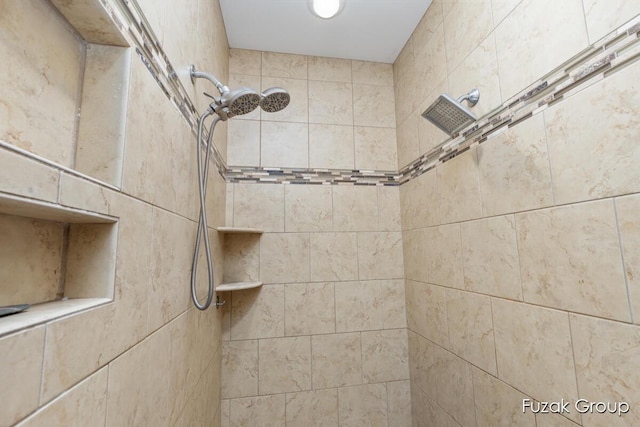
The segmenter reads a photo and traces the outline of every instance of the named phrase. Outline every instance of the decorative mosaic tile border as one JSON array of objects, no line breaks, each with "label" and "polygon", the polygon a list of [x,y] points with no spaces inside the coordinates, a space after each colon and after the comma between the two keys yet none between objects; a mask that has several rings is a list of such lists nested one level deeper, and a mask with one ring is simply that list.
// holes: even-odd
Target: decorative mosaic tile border
[{"label": "decorative mosaic tile border", "polygon": [[[398,171],[357,170],[343,169],[306,169],[250,167],[228,167],[217,147],[213,144],[213,159],[220,175],[229,182],[335,185],[339,184],[362,185],[398,186],[461,154],[572,95],[592,85],[640,59],[640,15],[632,20],[551,72],[492,112],[487,114],[460,132]],[[154,77],[165,94],[180,111],[191,127],[193,134],[197,133],[198,113],[156,37],[135,0],[100,0],[122,33],[135,48],[137,54]]]}]

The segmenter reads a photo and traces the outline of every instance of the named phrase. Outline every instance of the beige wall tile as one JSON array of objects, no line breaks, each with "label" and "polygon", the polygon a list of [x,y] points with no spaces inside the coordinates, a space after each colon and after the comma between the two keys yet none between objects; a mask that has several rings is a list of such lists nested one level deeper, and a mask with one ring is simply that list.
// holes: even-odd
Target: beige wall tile
[{"label": "beige wall tile", "polygon": [[[588,45],[587,34],[581,0],[568,0],[560,4],[551,0],[524,0],[497,26],[495,31],[502,99],[509,99],[549,71],[577,53]],[[521,38],[518,34],[537,34],[537,37]],[[547,47],[551,45],[556,47],[550,51]],[[548,10],[555,10],[550,16]]]},{"label": "beige wall tile", "polygon": [[246,341],[230,341],[222,343],[222,385],[221,396],[225,399],[257,395],[258,393],[258,340],[248,340]]},{"label": "beige wall tile", "polygon": [[[554,401],[559,396],[573,402],[578,395],[576,384],[574,364],[568,315],[566,313],[499,299],[492,299],[497,364],[500,379],[539,401]],[[578,413],[567,414],[573,419],[577,420]]]},{"label": "beige wall tile", "polygon": [[491,303],[490,297],[450,289],[446,289],[447,307],[447,321],[449,329],[450,348],[452,352],[493,375],[497,374]]},{"label": "beige wall tile", "polygon": [[401,215],[400,211],[399,186],[377,186],[378,216],[378,231],[401,231]]},{"label": "beige wall tile", "polygon": [[392,64],[381,63],[377,62],[359,61],[354,60],[352,63],[352,73],[353,83],[358,83],[385,86],[393,86],[393,68]]},{"label": "beige wall tile", "polygon": [[590,43],[593,44],[615,29],[640,13],[640,5],[634,2],[629,2],[618,0],[613,1],[591,0],[583,0],[585,16]]},{"label": "beige wall tile", "polygon": [[394,65],[394,81],[396,113],[396,120],[398,124],[406,119],[408,115],[414,111],[417,105],[415,97],[415,87],[418,82],[414,56],[413,41],[410,37],[398,56]]},{"label": "beige wall tile", "polygon": [[477,150],[471,150],[437,167],[437,184],[440,197],[440,218],[442,223],[449,223],[477,218],[482,216],[482,208],[479,183]]},{"label": "beige wall tile", "polygon": [[536,423],[537,427],[576,427],[579,425],[569,420],[561,415],[549,413],[550,414],[540,414],[536,415]]},{"label": "beige wall tile", "polygon": [[624,266],[633,319],[636,324],[640,323],[640,222],[638,219],[638,212],[640,212],[640,196],[636,195],[632,196],[615,199],[619,231],[624,259]]},{"label": "beige wall tile", "polygon": [[[447,67],[450,72],[456,68],[485,38],[493,29],[492,9],[490,1],[479,1],[469,2],[464,1],[455,3],[452,10],[444,19],[444,25],[446,48]],[[473,25],[469,25],[468,22],[473,22]]]},{"label": "beige wall tile", "polygon": [[359,126],[384,127],[394,128],[396,124],[394,110],[395,112],[394,95],[393,87],[387,86],[378,86],[359,84],[353,84],[353,103],[354,125]]},{"label": "beige wall tile", "polygon": [[406,280],[407,319],[408,328],[436,343],[446,348],[449,348],[449,341],[446,306],[446,297],[445,288],[437,286]]},{"label": "beige wall tile", "polygon": [[270,394],[309,390],[311,389],[311,346],[310,337],[305,337],[264,339],[259,341],[259,394]]},{"label": "beige wall tile", "polygon": [[381,281],[383,306],[383,325],[384,329],[399,328],[406,328],[406,316],[405,289],[404,280],[399,279],[397,280],[389,280]]},{"label": "beige wall tile", "polygon": [[309,281],[310,275],[309,247],[310,241],[308,233],[272,233],[262,235],[260,246],[260,279],[266,283],[281,283],[304,282]]},{"label": "beige wall tile", "polygon": [[[237,74],[230,71],[229,78],[229,82],[228,84],[229,88],[246,87],[252,88],[257,91],[262,87],[263,90],[267,88],[262,84],[262,78],[258,75],[249,75],[242,73]],[[234,120],[260,120],[260,109],[258,108],[251,112],[243,115],[235,116]],[[211,91],[213,89],[207,88]]]},{"label": "beige wall tile", "polygon": [[231,340],[237,340],[284,336],[284,285],[268,285],[258,289],[234,293],[231,305]]},{"label": "beige wall tile", "polygon": [[316,281],[330,280],[333,281],[357,280],[358,276],[357,251],[357,240],[356,233],[312,233],[310,236],[310,268],[311,280]]},{"label": "beige wall tile", "polygon": [[558,204],[599,198],[640,191],[637,163],[640,158],[640,148],[632,142],[637,140],[640,121],[638,114],[640,110],[640,95],[639,91],[640,67],[631,66],[568,99],[544,113],[547,132],[555,197]]},{"label": "beige wall tile", "polygon": [[413,91],[412,97],[414,98],[412,109],[415,110],[424,100],[427,95],[433,92],[441,81],[447,78],[447,65],[446,32],[443,24],[439,24],[433,31],[433,33],[426,42],[422,43],[419,39],[416,39],[413,44],[415,60],[415,82],[413,82],[413,88],[408,89]]},{"label": "beige wall tile", "polygon": [[29,159],[24,156],[11,152],[5,149],[0,149],[0,191],[43,200],[53,202],[57,201],[58,193],[59,172],[38,162]]},{"label": "beige wall tile", "polygon": [[336,323],[336,331],[340,332],[382,329],[383,325],[383,315],[382,311],[383,307],[381,281],[360,282],[335,282]]},{"label": "beige wall tile", "polygon": [[462,254],[464,267],[464,288],[471,291],[517,300],[522,300],[522,292],[514,216],[501,216],[475,221],[461,223]]},{"label": "beige wall tile", "polygon": [[624,274],[613,205],[611,199],[516,215],[516,219],[524,300],[532,303],[615,319],[630,321],[630,316]]},{"label": "beige wall tile", "polygon": [[478,149],[478,158],[480,182],[484,215],[489,216],[539,208],[553,205],[553,197],[543,117],[537,115],[504,132],[498,136],[482,144]]},{"label": "beige wall tile", "polygon": [[[415,178],[400,186],[400,200],[403,230],[426,227],[439,224],[439,195],[437,191],[437,183],[436,170],[434,169]],[[404,256],[408,256],[406,250]]]},{"label": "beige wall tile", "polygon": [[281,87],[285,89],[289,92],[291,99],[290,103],[284,110],[273,113],[269,113],[261,111],[261,119],[264,120],[286,122],[309,123],[309,90],[308,81],[304,80],[276,77],[262,77],[262,91],[272,87]]},{"label": "beige wall tile", "polygon": [[40,395],[41,373],[45,335],[45,327],[38,327],[0,339],[0,373],[6,386],[0,393],[3,403],[0,407],[0,424],[5,425],[12,425],[38,407]]},{"label": "beige wall tile", "polygon": [[261,66],[262,54],[260,51],[241,49],[229,49],[229,73],[252,75],[261,75]]},{"label": "beige wall tile", "polygon": [[333,196],[333,225],[335,231],[363,231],[376,230],[378,226],[378,216],[377,191],[374,186],[352,186],[345,185],[341,186],[332,186]]},{"label": "beige wall tile", "polygon": [[240,399],[232,399],[230,402],[230,416],[229,423],[230,427],[244,427],[249,425],[257,427],[280,427],[285,425],[285,394],[264,396]]},{"label": "beige wall tile", "polygon": [[309,124],[309,167],[314,168],[349,169],[354,169],[354,127],[348,126]]},{"label": "beige wall tile", "polygon": [[437,396],[436,385],[436,372],[438,368],[439,353],[445,351],[440,347],[409,329],[408,332],[408,349],[410,376],[412,384],[412,399],[414,399],[413,393],[418,390],[424,393],[434,400]]},{"label": "beige wall tile", "polygon": [[422,46],[426,45],[429,40],[432,39],[437,30],[440,30],[440,25],[442,22],[444,17],[442,8],[441,1],[437,0],[430,4],[425,13],[416,27],[411,37],[414,42],[414,45]]},{"label": "beige wall tile", "polygon": [[389,427],[400,427],[412,425],[411,410],[411,397],[410,384],[408,380],[403,381],[391,382],[387,383],[388,409],[388,413]]},{"label": "beige wall tile", "polygon": [[224,238],[224,283],[247,281],[259,281],[259,269],[260,265],[259,252],[260,241],[258,236],[253,234],[226,234]]},{"label": "beige wall tile", "polygon": [[630,412],[621,416],[614,414],[586,413],[582,415],[583,425],[595,425],[604,424],[614,426],[637,425],[640,421],[640,394],[636,386],[640,380],[640,374],[637,367],[640,362],[640,327],[575,315],[570,315],[571,332],[573,341],[578,385],[581,399],[585,399],[589,402],[628,402]]},{"label": "beige wall tile", "polygon": [[309,129],[308,124],[275,122],[261,121],[261,165],[265,167],[288,167],[307,168],[309,165]]},{"label": "beige wall tile", "polygon": [[428,228],[424,230],[424,244],[426,248],[426,260],[422,261],[423,268],[427,269],[428,282],[448,287],[461,288],[463,283],[462,258],[462,253],[460,235],[460,226],[457,224],[452,224]]},{"label": "beige wall tile", "polygon": [[341,334],[315,335],[311,337],[312,353],[312,382],[315,389],[353,385],[362,383],[362,369],[361,338],[359,333],[344,333]]},{"label": "beige wall tile", "polygon": [[355,126],[355,169],[397,170],[397,152],[396,133],[395,129],[389,128],[362,127]]},{"label": "beige wall tile", "polygon": [[396,129],[397,141],[398,170],[412,162],[421,154],[420,151],[418,136],[418,120],[419,116],[416,114],[411,114],[399,123]]},{"label": "beige wall tile", "polygon": [[443,427],[459,427],[460,425],[440,406],[433,400],[432,400],[420,390],[416,390],[415,398],[412,392],[413,406],[413,419],[417,420],[415,425],[422,427],[427,427],[431,425],[435,425]]},{"label": "beige wall tile", "polygon": [[338,394],[337,389],[328,389],[286,394],[286,425],[292,427],[306,427],[312,425],[320,427],[330,427],[338,425]]},{"label": "beige wall tile", "polygon": [[503,19],[523,0],[491,0],[492,6],[494,24],[497,27]]},{"label": "beige wall tile", "polygon": [[302,55],[296,55],[271,52],[262,52],[262,76],[285,77],[301,79],[307,79],[307,57]]},{"label": "beige wall tile", "polygon": [[309,81],[309,113],[308,122],[313,123],[326,124],[353,125],[352,85],[348,83]]},{"label": "beige wall tile", "polygon": [[330,186],[307,185],[285,185],[285,231],[292,232],[305,232],[332,231],[333,225],[332,190]]},{"label": "beige wall tile", "polygon": [[405,278],[422,282],[428,282],[428,270],[425,265],[424,261],[427,255],[427,251],[425,235],[426,229],[417,229],[404,231],[402,236],[404,265],[404,272]]},{"label": "beige wall tile", "polygon": [[384,384],[372,384],[368,385],[345,387],[338,389],[339,407],[339,421],[340,425],[348,426],[377,427],[387,426],[387,411],[386,388]]},{"label": "beige wall tile", "polygon": [[536,427],[536,416],[530,411],[523,413],[522,408],[524,398],[532,399],[494,377],[475,367],[472,367],[476,420],[478,427],[488,427],[501,425],[531,427]]},{"label": "beige wall tile", "polygon": [[260,166],[260,154],[261,150],[260,139],[260,122],[249,120],[238,121],[232,120],[228,124],[228,146],[227,161],[229,165],[236,166]]},{"label": "beige wall tile", "polygon": [[472,426],[476,425],[476,420],[474,411],[470,410],[474,404],[473,384],[472,375],[472,365],[453,354],[446,351],[440,351],[437,361],[438,367],[436,371],[436,379],[437,403],[453,418],[462,426]]},{"label": "beige wall tile", "polygon": [[331,81],[351,83],[352,79],[351,61],[344,59],[321,57],[312,56],[308,58],[308,76],[309,80]]},{"label": "beige wall tile", "polygon": [[233,184],[234,190],[233,210],[234,216],[233,223],[235,227],[244,227],[257,228],[267,232],[280,232],[284,231],[284,186],[276,184]]},{"label": "beige wall tile", "polygon": [[371,383],[404,380],[409,378],[407,333],[406,329],[392,329],[388,330],[361,332],[362,346],[362,369],[363,379],[365,383]]},{"label": "beige wall tile", "polygon": [[289,336],[331,333],[335,332],[335,316],[334,285],[331,283],[308,283],[304,284],[293,284],[285,285],[285,335]]},{"label": "beige wall tile", "polygon": [[229,427],[230,425],[230,400],[226,399],[228,400],[223,399],[222,401],[221,399],[221,427]]},{"label": "beige wall tile", "polygon": [[402,253],[403,249],[402,244],[402,234],[399,232],[362,232],[357,235],[358,245],[358,276],[361,280],[374,279],[383,279],[404,278]]}]

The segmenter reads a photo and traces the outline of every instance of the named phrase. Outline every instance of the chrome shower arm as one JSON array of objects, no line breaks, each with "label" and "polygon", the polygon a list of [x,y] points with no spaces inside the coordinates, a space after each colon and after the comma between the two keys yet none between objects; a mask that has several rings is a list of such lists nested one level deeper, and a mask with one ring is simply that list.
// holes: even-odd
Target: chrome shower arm
[{"label": "chrome shower arm", "polygon": [[478,89],[474,88],[468,93],[457,98],[457,102],[460,103],[465,100],[469,101],[469,105],[472,107],[476,105],[479,99],[480,94]]},{"label": "chrome shower arm", "polygon": [[210,74],[205,72],[196,71],[195,65],[191,64],[189,69],[190,71],[190,75],[192,83],[195,84],[196,78],[203,78],[213,83],[219,91],[221,95],[223,95],[228,92],[229,92],[229,88],[220,82],[217,78]]}]

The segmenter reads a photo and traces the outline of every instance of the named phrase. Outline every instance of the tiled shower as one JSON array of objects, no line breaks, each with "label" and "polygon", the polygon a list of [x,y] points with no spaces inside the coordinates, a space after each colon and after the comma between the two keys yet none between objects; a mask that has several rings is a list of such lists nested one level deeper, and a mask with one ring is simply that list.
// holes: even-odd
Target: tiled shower
[{"label": "tiled shower", "polygon": [[[0,1],[0,51],[11,67],[0,79],[0,305],[45,302],[24,313],[0,319],[0,374],[8,386],[0,390],[1,426],[188,426],[586,426],[639,424],[640,302],[640,168],[638,5],[620,0],[549,0],[433,1],[394,64],[235,49],[229,49],[218,0],[193,0],[176,7],[170,1],[77,1]],[[233,87],[284,87],[291,93],[291,105],[279,113],[254,112],[222,123],[214,134],[216,155],[207,202],[217,285],[224,282],[262,282],[259,288],[217,293],[224,305],[201,312],[190,303],[188,281],[198,216],[194,119],[207,105],[207,82],[191,83],[185,71],[192,62]],[[457,96],[479,87],[476,126],[451,139],[419,115],[442,93]],[[522,402],[550,402],[568,401],[568,413],[536,413]],[[221,227],[260,229],[260,233],[221,233]],[[629,404],[628,414],[605,413],[621,402]],[[205,295],[206,271],[198,271],[199,293]]]}]

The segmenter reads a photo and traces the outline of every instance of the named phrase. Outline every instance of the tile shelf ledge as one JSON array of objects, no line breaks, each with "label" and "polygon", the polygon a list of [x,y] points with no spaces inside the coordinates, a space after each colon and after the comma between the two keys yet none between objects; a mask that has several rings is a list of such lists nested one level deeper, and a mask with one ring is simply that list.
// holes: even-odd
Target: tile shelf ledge
[{"label": "tile shelf ledge", "polygon": [[216,230],[221,233],[230,234],[263,234],[263,230],[259,229],[243,227],[217,227]]},{"label": "tile shelf ledge", "polygon": [[252,289],[260,287],[263,285],[263,282],[235,282],[233,283],[223,283],[217,286],[216,289],[217,292],[222,292],[235,291]]}]

